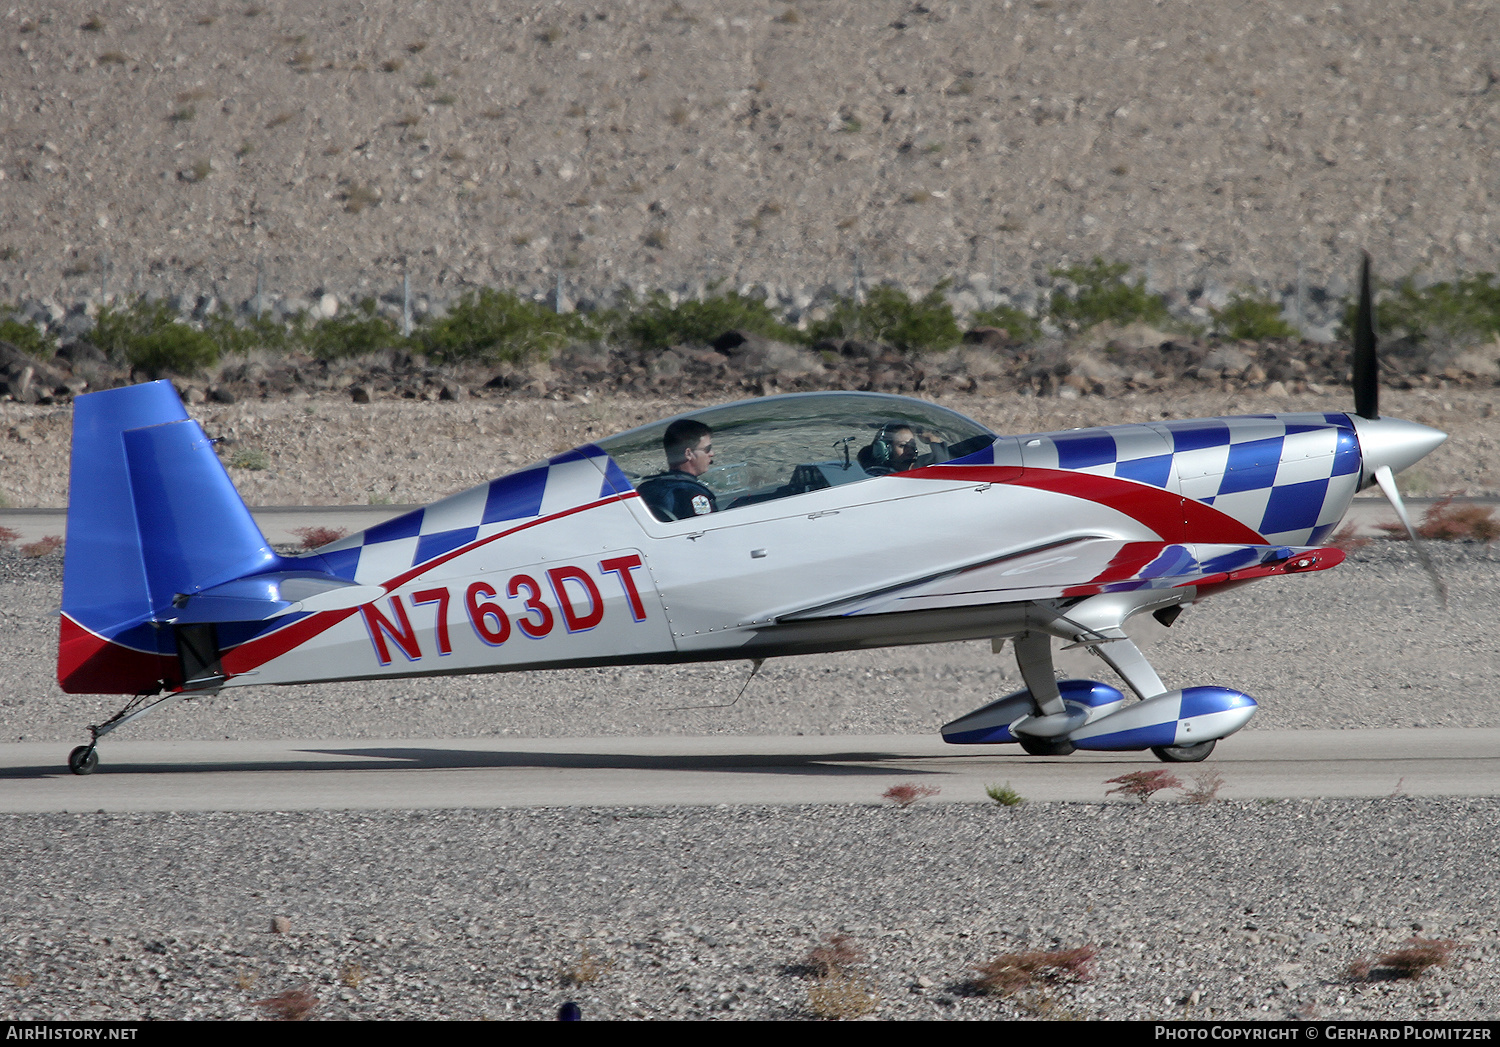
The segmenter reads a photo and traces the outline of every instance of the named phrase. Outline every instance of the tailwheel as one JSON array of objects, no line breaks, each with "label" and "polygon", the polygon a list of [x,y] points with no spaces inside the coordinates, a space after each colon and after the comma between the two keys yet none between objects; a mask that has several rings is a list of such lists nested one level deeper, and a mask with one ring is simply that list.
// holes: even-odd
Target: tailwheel
[{"label": "tailwheel", "polygon": [[98,756],[95,748],[92,744],[77,746],[70,754],[68,760],[69,770],[76,775],[89,775],[96,769],[98,762]]},{"label": "tailwheel", "polygon": [[1072,753],[1077,749],[1074,744],[1064,739],[1041,738],[1022,735],[1018,740],[1021,747],[1028,754],[1034,756],[1064,756]]},{"label": "tailwheel", "polygon": [[1201,762],[1213,752],[1216,745],[1216,740],[1209,740],[1204,742],[1186,746],[1167,746],[1153,747],[1151,751],[1161,761],[1171,763],[1190,763]]}]

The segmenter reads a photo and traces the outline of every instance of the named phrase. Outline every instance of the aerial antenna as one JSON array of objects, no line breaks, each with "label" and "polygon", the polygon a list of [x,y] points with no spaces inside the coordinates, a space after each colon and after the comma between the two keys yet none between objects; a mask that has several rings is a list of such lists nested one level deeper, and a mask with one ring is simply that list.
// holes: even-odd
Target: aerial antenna
[{"label": "aerial antenna", "polygon": [[658,710],[663,712],[729,708],[735,705],[744,694],[750,682],[755,678],[764,662],[765,658],[754,658],[751,663],[751,671],[740,690],[732,701],[728,703],[674,707],[663,708]]}]

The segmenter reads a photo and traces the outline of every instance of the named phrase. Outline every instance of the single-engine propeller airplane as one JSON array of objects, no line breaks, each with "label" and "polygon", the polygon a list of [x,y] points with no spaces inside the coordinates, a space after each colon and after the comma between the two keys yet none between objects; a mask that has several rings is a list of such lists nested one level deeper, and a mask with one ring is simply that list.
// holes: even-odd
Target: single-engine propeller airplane
[{"label": "single-engine propeller airplane", "polygon": [[[943,727],[950,743],[1018,743],[1031,755],[1151,749],[1162,761],[1199,761],[1255,714],[1255,700],[1226,686],[1167,688],[1122,627],[1143,612],[1169,625],[1186,604],[1251,580],[1333,568],[1344,553],[1322,545],[1359,489],[1378,483],[1406,521],[1393,477],[1447,439],[1436,429],[1380,416],[1368,258],[1354,340],[1355,413],[1294,413],[1108,426],[1020,436],[1000,436],[958,413],[922,400],[868,393],[805,393],[733,403],[650,424],[576,449],[298,556],[278,554],[261,534],[206,437],[166,381],[104,391],[76,398],[58,678],[64,691],[133,696],[69,756],[72,772],[91,773],[102,735],[176,700],[238,686],[627,664],[745,659],[968,639],[1011,640],[1025,687]],[[1136,697],[1100,681],[1055,679],[1052,638],[1094,649]]]}]

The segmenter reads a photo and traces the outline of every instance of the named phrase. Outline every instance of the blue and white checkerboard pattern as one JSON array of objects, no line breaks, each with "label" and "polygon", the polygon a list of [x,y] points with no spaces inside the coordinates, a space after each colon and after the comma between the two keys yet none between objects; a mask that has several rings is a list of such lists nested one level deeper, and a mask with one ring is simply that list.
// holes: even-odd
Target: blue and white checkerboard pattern
[{"label": "blue and white checkerboard pattern", "polygon": [[1315,545],[1324,541],[1343,514],[1359,483],[1361,460],[1355,432],[1346,415],[1305,413],[1193,420],[1081,429],[1066,433],[1021,437],[1025,465],[1029,468],[1057,468],[1123,478],[1175,491],[1211,506],[1249,526],[1274,544]]},{"label": "blue and white checkerboard pattern", "polygon": [[415,566],[470,543],[510,529],[521,523],[634,490],[626,477],[603,451],[593,445],[586,445],[539,464],[402,515],[322,548],[317,553],[330,573],[363,584],[380,584]]}]

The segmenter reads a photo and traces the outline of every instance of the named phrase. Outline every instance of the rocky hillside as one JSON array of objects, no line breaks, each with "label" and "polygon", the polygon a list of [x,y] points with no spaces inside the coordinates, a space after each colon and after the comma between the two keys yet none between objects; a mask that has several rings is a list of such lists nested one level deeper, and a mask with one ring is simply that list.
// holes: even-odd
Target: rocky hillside
[{"label": "rocky hillside", "polygon": [[458,0],[446,3],[134,0],[24,0],[0,12],[0,298],[75,300],[100,291],[211,294],[236,304],[262,289],[295,296],[326,288],[343,299],[395,290],[406,272],[420,294],[441,297],[472,283],[497,285],[583,298],[623,284],[691,288],[717,280],[762,284],[789,308],[824,285],[889,278],[920,288],[949,276],[978,302],[1033,300],[1048,268],[1101,256],[1130,262],[1168,295],[1218,297],[1245,283],[1294,297],[1300,272],[1306,325],[1326,323],[1325,298],[1343,295],[1359,248],[1371,249],[1388,275],[1499,269],[1493,213],[1500,179],[1491,154],[1500,126],[1500,22],[1484,0],[1445,0],[1417,5],[1266,0],[1252,5],[1070,0],[618,0],[612,3]]}]

